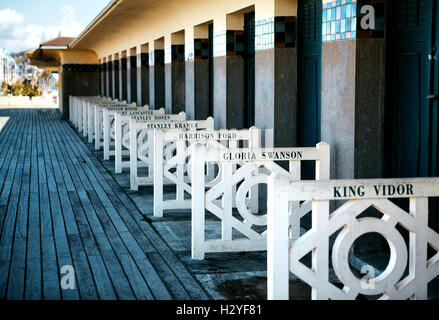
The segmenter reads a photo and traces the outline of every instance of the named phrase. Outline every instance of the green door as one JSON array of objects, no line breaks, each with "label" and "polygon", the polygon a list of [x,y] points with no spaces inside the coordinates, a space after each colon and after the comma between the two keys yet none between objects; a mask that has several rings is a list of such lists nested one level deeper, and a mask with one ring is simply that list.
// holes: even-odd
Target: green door
[{"label": "green door", "polygon": [[433,171],[431,164],[432,157],[431,120],[431,103],[428,98],[431,88],[431,79],[434,75],[431,71],[431,62],[429,58],[434,44],[433,12],[434,0],[400,0],[389,2],[389,29],[387,50],[388,54],[387,90],[388,96],[386,115],[387,119],[386,123],[388,142],[385,149],[388,154],[387,165],[387,175],[393,177],[423,177],[431,175]]},{"label": "green door", "polygon": [[[297,94],[298,100],[298,130],[297,134],[299,147],[313,147],[320,141],[321,137],[321,66],[322,44],[322,0],[304,0],[299,2],[298,25],[298,90]],[[302,179],[314,179],[315,166],[311,163],[305,163],[302,169]]]},{"label": "green door", "polygon": [[[386,176],[391,177],[417,177],[438,176],[438,96],[439,56],[437,52],[439,35],[438,28],[438,5],[436,0],[400,0],[389,1],[387,21],[388,25],[387,44],[387,65],[386,138],[385,150],[386,154]],[[430,220],[432,226],[439,227],[438,219],[439,215],[437,201],[430,201]]]}]

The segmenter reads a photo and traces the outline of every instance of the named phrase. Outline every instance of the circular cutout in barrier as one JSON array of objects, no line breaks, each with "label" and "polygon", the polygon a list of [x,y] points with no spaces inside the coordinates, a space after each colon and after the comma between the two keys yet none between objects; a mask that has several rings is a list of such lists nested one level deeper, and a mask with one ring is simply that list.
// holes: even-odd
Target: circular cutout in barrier
[{"label": "circular cutout in barrier", "polygon": [[[343,284],[358,293],[368,295],[374,295],[381,294],[389,290],[394,290],[394,286],[399,282],[404,273],[407,263],[408,252],[405,242],[401,234],[391,225],[382,220],[374,218],[363,218],[353,225],[350,225],[341,232],[334,243],[332,255],[332,263],[336,274]],[[349,252],[355,241],[362,236],[369,233],[378,233],[386,239],[390,249],[390,258],[387,267],[379,276],[370,278],[366,282],[366,278],[360,279],[353,274],[349,264]]]}]

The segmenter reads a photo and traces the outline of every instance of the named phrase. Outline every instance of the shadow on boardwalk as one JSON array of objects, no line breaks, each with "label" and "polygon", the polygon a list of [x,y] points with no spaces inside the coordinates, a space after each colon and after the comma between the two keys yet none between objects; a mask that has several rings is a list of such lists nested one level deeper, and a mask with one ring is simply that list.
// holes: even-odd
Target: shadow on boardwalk
[{"label": "shadow on boardwalk", "polygon": [[[152,227],[144,221],[141,214],[124,191],[69,125],[66,121],[61,121],[58,110],[14,110],[2,109],[0,117],[11,117],[0,133],[0,299],[191,299],[195,300],[211,298],[192,274]],[[74,290],[61,290],[60,282],[63,275],[59,272],[63,266],[73,266],[76,279]]]}]

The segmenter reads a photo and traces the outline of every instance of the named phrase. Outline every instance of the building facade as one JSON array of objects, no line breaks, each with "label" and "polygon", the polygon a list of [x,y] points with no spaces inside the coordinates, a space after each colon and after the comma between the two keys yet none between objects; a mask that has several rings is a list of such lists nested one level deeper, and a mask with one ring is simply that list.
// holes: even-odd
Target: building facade
[{"label": "building facade", "polygon": [[7,83],[7,84],[11,84],[17,81],[19,77],[19,67],[11,55],[11,53],[6,50],[2,48],[0,48],[0,84],[4,82],[3,81]]},{"label": "building facade", "polygon": [[273,134],[265,139],[276,146],[312,146],[321,140],[329,143],[332,149],[331,178],[421,177],[438,175],[438,116],[439,64],[437,49],[439,42],[438,3],[433,0],[220,0],[155,1],[151,0],[116,0],[111,2],[67,48],[42,50],[41,57],[53,57],[60,72],[61,110],[68,115],[68,95],[101,95],[156,108],[165,107],[168,112],[186,111],[190,119],[202,119],[214,115],[216,128],[245,128],[255,125],[262,129],[273,129]]}]

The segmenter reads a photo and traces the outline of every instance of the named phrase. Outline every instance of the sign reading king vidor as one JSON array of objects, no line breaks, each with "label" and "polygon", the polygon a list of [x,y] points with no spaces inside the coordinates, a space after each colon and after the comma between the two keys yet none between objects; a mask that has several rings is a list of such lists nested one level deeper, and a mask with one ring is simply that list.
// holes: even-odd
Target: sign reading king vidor
[{"label": "sign reading king vidor", "polygon": [[439,178],[416,178],[414,179],[389,179],[367,180],[340,180],[304,182],[299,183],[291,182],[289,186],[289,190],[293,190],[290,195],[291,200],[339,200],[364,199],[410,198],[439,197]]}]

